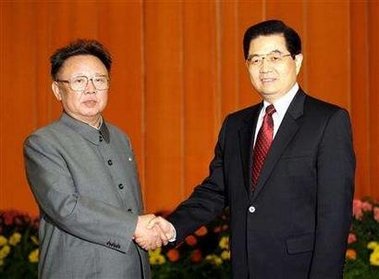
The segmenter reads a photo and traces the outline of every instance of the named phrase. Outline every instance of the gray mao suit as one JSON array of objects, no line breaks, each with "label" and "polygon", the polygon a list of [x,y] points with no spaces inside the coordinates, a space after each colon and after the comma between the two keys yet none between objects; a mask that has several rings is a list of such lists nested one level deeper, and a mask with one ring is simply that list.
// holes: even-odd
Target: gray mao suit
[{"label": "gray mao suit", "polygon": [[147,253],[138,247],[132,240],[137,222],[138,215],[142,213],[143,208],[136,164],[130,142],[126,135],[113,125],[103,122],[99,130],[74,119],[64,113],[59,120],[35,132],[25,140],[24,153],[27,177],[33,193],[40,209],[40,225],[39,229],[40,245],[39,278],[76,279],[92,278],[111,279],[129,279],[150,278],[150,272]]}]

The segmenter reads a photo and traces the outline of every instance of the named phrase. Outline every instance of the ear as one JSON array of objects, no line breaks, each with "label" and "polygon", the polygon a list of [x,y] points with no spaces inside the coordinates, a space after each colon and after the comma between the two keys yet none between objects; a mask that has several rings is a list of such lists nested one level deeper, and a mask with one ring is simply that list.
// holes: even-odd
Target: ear
[{"label": "ear", "polygon": [[298,74],[300,71],[303,59],[303,55],[300,53],[301,54],[297,54],[295,57],[296,70],[296,74]]},{"label": "ear", "polygon": [[55,96],[58,101],[61,101],[62,99],[61,91],[57,82],[53,81],[51,86],[52,88],[52,90]]}]

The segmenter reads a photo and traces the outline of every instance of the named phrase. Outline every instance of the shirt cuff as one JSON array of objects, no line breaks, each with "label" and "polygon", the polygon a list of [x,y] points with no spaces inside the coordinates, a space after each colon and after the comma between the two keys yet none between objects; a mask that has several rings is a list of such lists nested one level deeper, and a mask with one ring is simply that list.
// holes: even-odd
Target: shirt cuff
[{"label": "shirt cuff", "polygon": [[173,237],[168,240],[170,242],[175,242],[176,241],[176,237],[177,235],[175,227],[170,223],[171,228],[173,233]]}]

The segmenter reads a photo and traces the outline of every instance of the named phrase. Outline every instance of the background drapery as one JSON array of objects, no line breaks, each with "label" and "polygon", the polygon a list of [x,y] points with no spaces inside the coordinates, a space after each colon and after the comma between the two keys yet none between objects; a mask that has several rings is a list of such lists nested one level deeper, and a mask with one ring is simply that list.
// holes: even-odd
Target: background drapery
[{"label": "background drapery", "polygon": [[345,0],[317,1],[296,0],[288,1],[265,0],[255,1],[208,1],[202,0],[130,1],[124,0],[102,1],[16,1],[2,0],[1,4],[0,121],[0,208],[13,208],[37,214],[37,208],[28,186],[23,169],[22,146],[24,138],[34,130],[56,119],[62,111],[51,90],[49,57],[55,49],[77,38],[92,38],[100,40],[112,53],[114,60],[109,104],[105,112],[106,119],[118,126],[130,136],[137,157],[144,198],[147,211],[170,210],[191,193],[192,189],[208,174],[208,166],[222,121],[227,114],[255,103],[261,100],[250,84],[243,58],[242,39],[245,29],[258,21],[274,18],[282,19],[297,30],[302,38],[304,59],[300,77],[300,86],[311,95],[342,106],[348,109],[352,118],[357,159],[356,197],[370,195],[379,199],[379,188],[376,184],[379,179],[379,122],[377,109],[379,105],[379,50],[379,1],[349,1]]}]

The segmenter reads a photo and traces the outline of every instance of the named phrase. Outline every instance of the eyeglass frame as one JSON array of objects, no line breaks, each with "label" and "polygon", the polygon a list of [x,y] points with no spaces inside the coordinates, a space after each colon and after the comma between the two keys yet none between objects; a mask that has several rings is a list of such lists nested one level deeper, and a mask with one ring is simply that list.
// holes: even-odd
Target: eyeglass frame
[{"label": "eyeglass frame", "polygon": [[[55,82],[61,82],[66,83],[69,85],[70,89],[76,92],[84,91],[87,87],[90,80],[91,81],[96,90],[100,90],[101,91],[109,89],[110,85],[110,79],[108,76],[104,75],[94,76],[91,78],[88,77],[84,75],[80,75],[80,76],[71,77],[71,78],[65,80],[63,79],[55,79]],[[71,83],[72,85],[73,80],[78,78],[86,78],[87,81],[83,89],[73,89]],[[105,78],[107,81],[107,88],[102,89],[98,89],[95,84],[93,80],[93,79],[101,77],[99,78]]]},{"label": "eyeglass frame", "polygon": [[[248,66],[252,66],[257,67],[262,65],[264,60],[269,56],[277,55],[279,55],[280,59],[281,60],[275,61],[276,60],[273,61],[269,59],[265,61],[267,61],[267,62],[274,65],[283,61],[283,58],[286,57],[291,56],[294,60],[295,56],[294,54],[288,53],[285,54],[281,52],[276,50],[277,51],[268,52],[270,53],[260,55],[256,54],[248,56],[248,57],[245,61],[246,65]],[[255,64],[251,62],[252,57],[253,58],[257,58],[259,61],[256,63]]]}]

